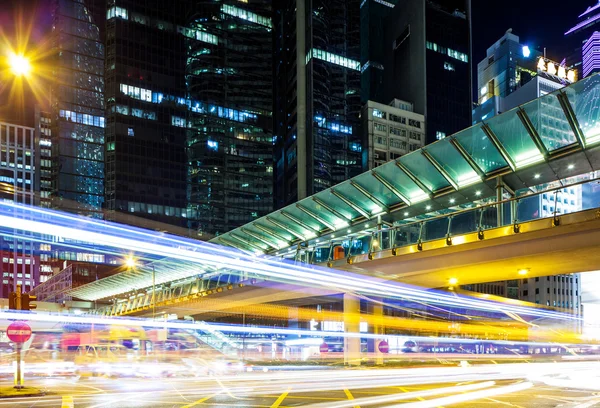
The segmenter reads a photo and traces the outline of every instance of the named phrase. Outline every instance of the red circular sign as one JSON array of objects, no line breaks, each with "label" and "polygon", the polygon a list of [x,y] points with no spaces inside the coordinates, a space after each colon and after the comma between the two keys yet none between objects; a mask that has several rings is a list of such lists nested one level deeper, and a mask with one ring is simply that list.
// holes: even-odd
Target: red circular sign
[{"label": "red circular sign", "polygon": [[24,322],[17,321],[10,324],[7,329],[7,335],[10,340],[17,343],[22,343],[27,341],[31,337],[32,331],[29,325]]},{"label": "red circular sign", "polygon": [[382,353],[388,353],[389,351],[389,345],[387,341],[383,340],[379,342],[378,347],[379,351]]},{"label": "red circular sign", "polygon": [[321,353],[327,353],[329,350],[329,346],[325,342],[321,344],[319,349]]}]

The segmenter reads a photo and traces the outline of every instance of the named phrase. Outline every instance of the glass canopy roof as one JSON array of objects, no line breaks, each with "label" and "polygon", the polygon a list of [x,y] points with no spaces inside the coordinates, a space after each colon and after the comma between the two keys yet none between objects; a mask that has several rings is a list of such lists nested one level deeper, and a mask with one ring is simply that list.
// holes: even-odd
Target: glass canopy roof
[{"label": "glass canopy roof", "polygon": [[[565,179],[600,167],[600,76],[595,75],[537,99],[394,160],[234,230],[214,238],[212,242],[258,253],[274,253],[302,242],[312,245],[342,236],[380,222],[399,224],[434,210],[441,211],[463,203],[471,203],[493,194],[497,177],[503,176],[503,181],[508,188],[515,191]],[[440,199],[450,194],[452,200]]]}]

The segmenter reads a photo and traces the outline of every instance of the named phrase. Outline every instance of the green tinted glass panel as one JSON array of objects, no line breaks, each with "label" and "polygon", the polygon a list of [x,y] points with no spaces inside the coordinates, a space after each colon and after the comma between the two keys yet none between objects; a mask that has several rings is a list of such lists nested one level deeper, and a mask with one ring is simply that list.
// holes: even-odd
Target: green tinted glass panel
[{"label": "green tinted glass panel", "polygon": [[275,248],[284,247],[289,243],[276,237],[271,235],[267,236],[265,233],[250,224],[243,227],[245,233],[254,240],[259,241],[258,237],[259,238],[269,243],[270,246]]},{"label": "green tinted glass panel", "polygon": [[345,226],[349,225],[346,219],[339,218],[339,217],[324,208],[313,200],[309,198],[310,199],[305,199],[298,203],[300,205],[305,208],[320,219],[332,226],[336,229]]},{"label": "green tinted glass panel", "polygon": [[600,75],[595,75],[579,82],[561,90],[566,93],[584,136],[587,144],[594,144],[600,142]]},{"label": "green tinted glass panel", "polygon": [[[428,198],[425,192],[420,188],[401,170],[392,162],[379,167],[375,170],[402,194],[412,203],[418,202]],[[418,151],[410,154],[411,155],[420,154]]]},{"label": "green tinted glass panel", "polygon": [[445,139],[430,145],[425,149],[448,174],[456,184],[460,187],[472,184],[481,180],[476,172],[471,167],[454,146],[452,146],[449,140]]},{"label": "green tinted glass panel", "polygon": [[507,166],[508,165],[500,153],[495,147],[481,128],[481,123],[457,133],[455,137],[456,141],[460,144],[481,170],[485,173],[491,172]]},{"label": "green tinted glass panel", "polygon": [[409,171],[431,191],[436,191],[440,189],[448,187],[450,184],[424,156],[418,152],[402,156],[398,161],[404,165],[407,169]]},{"label": "green tinted glass panel", "polygon": [[523,125],[517,114],[517,108],[498,116],[491,118],[487,123],[514,162],[517,168],[521,168],[531,164],[543,161],[543,157]]},{"label": "green tinted glass panel", "polygon": [[387,206],[392,206],[398,203],[399,199],[397,196],[382,184],[370,173],[372,172],[368,172],[365,174],[363,174],[353,179],[354,181],[370,193],[377,199]]},{"label": "green tinted glass panel", "polygon": [[334,209],[343,215],[347,218],[352,219],[358,218],[361,214],[345,203],[340,199],[331,193],[329,189],[315,195],[318,199],[322,201],[326,205]]},{"label": "green tinted glass panel", "polygon": [[263,218],[258,221],[252,224],[257,224],[270,231],[272,231],[279,235],[283,238],[289,241],[291,241],[295,239],[295,237],[288,232],[290,231],[283,230],[280,228],[271,223],[267,222],[266,219]]},{"label": "green tinted glass panel", "polygon": [[287,218],[280,214],[280,210],[269,215],[268,217],[276,220],[280,224],[286,226],[289,231],[293,231],[305,237],[307,237],[315,232],[312,230],[308,230],[298,225]]},{"label": "green tinted glass panel", "polygon": [[[351,186],[349,182],[345,182],[334,187],[334,190],[338,192],[357,206],[366,212],[370,213],[374,210],[376,210],[377,204],[370,200],[355,188]],[[343,205],[347,206],[346,204]]]},{"label": "green tinted glass panel", "polygon": [[[291,205],[284,208],[282,211],[292,216],[296,219],[300,221],[305,225],[315,231],[318,231],[327,227],[320,223],[310,216],[296,207],[295,205]],[[284,218],[288,219],[288,222],[296,223],[296,221],[289,220],[290,219],[284,216]]]},{"label": "green tinted glass panel", "polygon": [[522,106],[536,130],[547,150],[551,151],[576,143],[576,139],[560,105],[560,103],[555,94],[549,94],[528,103]]}]

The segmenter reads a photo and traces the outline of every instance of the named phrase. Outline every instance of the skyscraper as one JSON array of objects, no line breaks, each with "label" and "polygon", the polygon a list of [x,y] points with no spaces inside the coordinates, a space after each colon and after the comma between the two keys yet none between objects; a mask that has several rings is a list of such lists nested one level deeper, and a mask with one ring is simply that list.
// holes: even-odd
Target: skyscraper
[{"label": "skyscraper", "polygon": [[93,1],[85,2],[73,0],[57,0],[54,4],[52,35],[55,61],[53,62],[55,79],[51,81],[52,105],[52,132],[56,140],[52,145],[54,164],[53,206],[66,210],[101,217],[104,198],[104,130],[105,126],[104,111],[104,47],[102,34],[104,9]]},{"label": "skyscraper", "polygon": [[107,10],[106,94],[107,98],[106,193],[108,210],[131,213],[145,218],[190,228],[200,234],[220,234],[270,212],[272,206],[271,63],[271,34],[270,1],[241,4],[237,1],[207,2],[177,1],[173,4],[138,0],[121,2]]},{"label": "skyscraper", "polygon": [[361,148],[359,127],[360,99],[360,0],[316,0],[311,2],[303,0],[282,0],[274,3],[274,98],[275,180],[274,191],[276,207],[282,207],[361,173]]},{"label": "skyscraper", "polygon": [[[577,72],[548,59],[541,53],[531,49],[525,44],[521,44],[519,37],[508,30],[505,35],[488,48],[486,56],[478,65],[479,105],[473,111],[473,123],[488,122],[493,128],[495,115],[514,109],[523,104],[564,87],[577,79]],[[523,279],[474,285],[469,285],[468,289],[481,292],[504,295],[548,306],[569,308],[576,314],[581,314],[581,277],[577,274],[567,276],[561,275],[529,279]],[[536,125],[550,151],[573,143],[574,137],[558,99],[550,99],[544,98],[531,105],[523,114]],[[582,186],[574,186],[559,190],[554,193],[545,193],[520,202],[518,208],[518,217],[522,219],[533,219],[582,210]],[[538,159],[530,154],[520,158],[524,162]]]},{"label": "skyscraper", "polygon": [[399,0],[391,0],[385,1],[382,0],[378,1],[367,1],[361,2],[360,11],[360,35],[361,53],[360,57],[361,67],[361,103],[366,104],[368,100],[378,103],[389,103],[384,73],[384,65],[387,55],[391,49],[391,45],[389,41],[385,41],[386,25],[390,22],[389,18]]},{"label": "skyscraper", "polygon": [[571,66],[576,66],[581,65],[582,78],[591,75],[592,73],[600,71],[600,33],[597,29],[597,23],[600,22],[600,0],[597,4],[588,7],[583,13],[578,16],[577,24],[565,32],[565,36],[575,38],[578,44],[582,44],[581,49],[577,49],[574,57],[569,62]]},{"label": "skyscraper", "polygon": [[180,226],[187,226],[187,161],[186,150],[187,124],[186,83],[185,79],[186,61],[185,35],[187,1],[179,0],[174,4],[154,1],[124,0],[106,10],[106,197],[107,218],[111,217],[111,212],[127,212],[136,216]]},{"label": "skyscraper", "polygon": [[[381,88],[376,83],[369,86],[374,96],[368,98],[376,102],[387,103],[395,98],[413,103],[415,112],[425,116],[427,144],[470,126],[471,113],[471,37],[470,0],[404,0],[390,8],[389,15],[385,23],[385,34],[383,39],[373,38],[369,41],[383,41],[386,59],[383,65],[384,92],[375,92]],[[377,80],[377,76],[369,78]]]},{"label": "skyscraper", "polygon": [[271,1],[261,0],[246,3],[237,1],[211,2],[196,2],[187,27],[195,34],[186,38],[188,52],[186,70],[186,79],[190,101],[188,149],[189,153],[189,210],[195,215],[193,227],[200,234],[217,234],[226,232],[271,212],[273,204],[272,65],[272,34]]},{"label": "skyscraper", "polygon": [[[35,152],[35,128],[0,122],[0,199],[27,205],[37,204],[35,186],[35,178],[39,176],[34,162]],[[0,253],[2,273],[2,283],[0,287],[0,295],[6,299],[9,293],[15,290],[17,284],[21,284],[24,292],[28,292],[39,281],[39,256],[36,256],[37,243],[22,238],[4,236],[0,238]],[[20,211],[16,210],[14,214],[18,215]]]}]

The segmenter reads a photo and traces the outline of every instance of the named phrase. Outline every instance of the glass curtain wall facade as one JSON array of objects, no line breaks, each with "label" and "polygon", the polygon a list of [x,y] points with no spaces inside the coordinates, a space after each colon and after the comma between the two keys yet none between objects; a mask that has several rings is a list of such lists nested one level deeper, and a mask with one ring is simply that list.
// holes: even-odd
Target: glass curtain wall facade
[{"label": "glass curtain wall facade", "polygon": [[396,4],[391,11],[386,24],[384,43],[388,48],[384,67],[385,89],[388,93],[381,102],[385,103],[394,98],[405,100],[414,104],[415,112],[425,115],[427,144],[468,127],[471,122],[471,39],[470,0],[427,1],[423,0],[405,0]]},{"label": "glass curtain wall facade", "polygon": [[249,2],[229,1],[196,1],[188,19],[189,34],[186,38],[188,56],[186,70],[190,108],[188,128],[189,176],[188,200],[190,212],[198,215],[190,225],[201,235],[218,235],[250,222],[272,211],[273,201],[272,67],[272,16],[271,1],[261,0]]},{"label": "glass curtain wall facade", "polygon": [[[35,186],[35,177],[37,177],[34,160],[35,154],[35,129],[7,123],[0,123],[0,200],[29,205],[37,205]],[[2,284],[0,288],[0,296],[7,298],[9,293],[15,290],[17,284],[21,284],[23,292],[27,292],[34,287],[39,280],[39,257],[35,255],[37,244],[26,239],[11,238],[3,235],[0,239],[0,253],[2,272]],[[15,210],[15,215],[19,215],[21,211]],[[23,235],[30,235],[25,231]]]},{"label": "glass curtain wall facade", "polygon": [[55,0],[53,19],[53,46],[56,51],[54,64],[55,68],[53,73],[56,80],[52,82],[52,130],[56,143],[52,144],[53,168],[53,206],[63,210],[101,217],[104,198],[104,130],[105,126],[104,111],[104,56],[102,7],[93,0]]},{"label": "glass curtain wall facade", "polygon": [[339,0],[320,1],[287,0],[275,3],[274,19],[275,41],[274,93],[275,175],[275,206],[279,208],[332,186],[359,174],[362,168],[361,160],[362,152],[359,115],[361,110],[360,95],[360,0],[343,1]]},{"label": "glass curtain wall facade", "polygon": [[106,99],[107,103],[106,124],[106,198],[107,218],[111,218],[114,212],[125,212],[139,217],[184,227],[188,225],[186,198],[187,159],[185,146],[188,126],[188,109],[185,96],[186,92],[185,73],[186,64],[185,17],[191,3],[185,0],[166,2],[135,0],[123,0],[106,8]]},{"label": "glass curtain wall facade", "polygon": [[368,101],[372,101],[385,104],[389,102],[384,75],[384,65],[386,58],[386,53],[390,51],[390,44],[382,40],[385,36],[386,23],[396,4],[400,0],[389,0],[385,1],[365,1],[361,2],[360,15],[361,21],[360,25],[361,57],[361,100],[364,106]]}]

